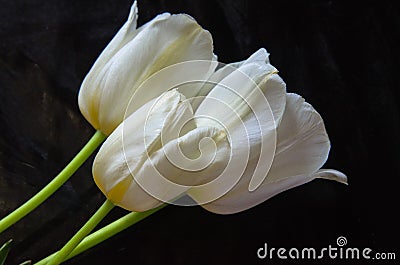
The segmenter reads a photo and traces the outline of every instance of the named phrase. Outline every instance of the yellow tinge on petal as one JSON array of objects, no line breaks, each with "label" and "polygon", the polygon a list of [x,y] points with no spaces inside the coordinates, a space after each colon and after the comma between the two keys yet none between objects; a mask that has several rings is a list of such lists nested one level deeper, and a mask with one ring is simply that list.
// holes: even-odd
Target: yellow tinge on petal
[{"label": "yellow tinge on petal", "polygon": [[121,202],[133,180],[131,176],[127,176],[127,177],[123,179],[114,186],[105,196],[115,204],[119,204]]}]

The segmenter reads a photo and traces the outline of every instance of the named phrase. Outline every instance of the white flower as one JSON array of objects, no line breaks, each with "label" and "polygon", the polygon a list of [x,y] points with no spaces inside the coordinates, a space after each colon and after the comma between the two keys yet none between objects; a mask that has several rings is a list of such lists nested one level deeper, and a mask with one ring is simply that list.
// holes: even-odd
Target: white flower
[{"label": "white flower", "polygon": [[347,177],[338,171],[320,169],[328,157],[330,144],[321,116],[298,95],[286,92],[286,85],[277,74],[277,70],[268,62],[268,53],[262,48],[245,61],[225,66],[214,73],[208,81],[212,84],[204,85],[196,94],[203,97],[188,100],[177,90],[173,90],[148,103],[133,114],[120,125],[104,144],[97,155],[93,167],[93,173],[96,183],[107,197],[121,207],[134,211],[144,211],[155,207],[164,202],[169,202],[184,192],[210,212],[225,214],[239,212],[258,204],[279,193],[317,178],[333,179],[345,183]]},{"label": "white flower", "polygon": [[[248,131],[251,152],[246,169],[236,185],[221,197],[205,204],[205,198],[212,197],[211,193],[216,192],[216,197],[220,193],[216,187],[212,190],[200,190],[193,189],[188,191],[189,195],[206,209],[215,213],[226,214],[240,212],[256,205],[283,191],[306,183],[316,178],[323,178],[335,180],[347,184],[347,179],[344,174],[336,170],[320,169],[328,158],[330,143],[321,117],[310,104],[298,95],[291,93],[286,93],[284,81],[270,68],[267,51],[261,49],[244,62],[234,65],[238,70],[223,69],[219,71],[229,73],[219,77],[221,83],[227,83],[229,88],[235,92],[242,91],[249,94],[246,98],[247,103],[255,110],[262,109],[262,103],[266,107],[256,91],[261,90],[267,99],[274,117],[275,124],[269,122],[263,123],[261,115],[245,116],[242,111],[243,120]],[[217,119],[222,123],[231,125],[228,114],[210,106],[216,99],[222,102],[228,103],[225,89],[218,84],[208,95],[202,103],[195,115],[206,114]],[[258,88],[253,86],[254,91],[233,80],[241,72],[246,74],[258,84]],[[270,169],[264,172],[264,177],[260,179],[254,172],[264,165],[265,169]],[[273,153],[271,147],[264,149],[263,145],[268,145],[268,141],[272,141],[276,137],[276,148]],[[257,150],[263,150],[270,151],[261,160]],[[264,130],[259,130],[261,135],[254,133],[259,125],[268,127]],[[232,172],[243,170],[232,165]],[[276,129],[276,135],[270,130],[274,125]],[[234,133],[235,128],[233,127],[227,129]],[[212,97],[213,101],[208,101],[207,97]],[[232,65],[226,67],[232,69]]]},{"label": "white flower", "polygon": [[[136,0],[132,7],[127,21],[99,57],[84,80],[79,93],[79,107],[85,118],[91,123],[93,127],[108,135],[122,122],[125,116],[130,114],[148,101],[158,96],[163,92],[169,89],[168,84],[177,82],[176,78],[181,81],[208,78],[210,66],[186,67],[180,68],[178,72],[170,72],[166,79],[151,88],[139,88],[144,81],[160,70],[177,63],[195,60],[204,60],[209,61],[214,60],[212,38],[209,32],[201,28],[192,17],[184,14],[172,15],[168,13],[161,14],[140,28],[136,29],[138,13]],[[125,113],[128,104],[134,95],[136,102],[130,104],[129,112]]]}]

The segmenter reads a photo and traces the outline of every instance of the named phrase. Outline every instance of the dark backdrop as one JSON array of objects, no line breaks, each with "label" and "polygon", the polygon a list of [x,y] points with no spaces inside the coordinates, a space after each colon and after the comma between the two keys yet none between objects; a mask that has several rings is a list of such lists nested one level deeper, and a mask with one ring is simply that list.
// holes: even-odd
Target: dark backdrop
[{"label": "dark backdrop", "polygon": [[[398,238],[399,166],[399,60],[400,10],[394,1],[364,2],[360,5],[330,1],[248,1],[244,0],[192,1],[140,0],[139,5],[139,24],[143,24],[160,12],[187,12],[214,35],[216,53],[223,62],[230,62],[244,59],[262,46],[271,53],[272,64],[278,68],[290,91],[303,95],[323,116],[332,144],[331,154],[326,167],[342,170],[349,177],[349,187],[322,179],[283,193],[252,209],[235,215],[223,216],[212,214],[199,207],[169,207],[73,260],[69,264],[284,264],[278,260],[257,260],[256,252],[265,242],[272,247],[319,247],[336,246],[336,237],[345,236],[350,247],[369,247],[376,252],[395,252],[400,259]],[[70,1],[63,0],[7,1],[1,0],[0,8],[0,217],[4,215],[25,201],[49,181],[95,132],[81,116],[77,106],[77,94],[82,80],[99,54],[127,18],[132,0]],[[0,245],[11,237],[15,240],[7,264],[17,264],[27,259],[37,260],[58,249],[89,217],[105,199],[93,184],[90,159],[60,191],[41,207],[0,236]],[[125,212],[117,208],[102,224],[109,222]],[[302,261],[286,262],[297,265]]]}]

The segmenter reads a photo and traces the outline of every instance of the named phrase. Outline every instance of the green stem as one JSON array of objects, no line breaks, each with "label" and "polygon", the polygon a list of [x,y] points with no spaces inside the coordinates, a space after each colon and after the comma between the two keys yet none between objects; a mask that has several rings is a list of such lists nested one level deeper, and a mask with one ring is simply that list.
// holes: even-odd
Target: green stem
[{"label": "green stem", "polygon": [[61,250],[57,252],[55,256],[46,264],[50,265],[57,265],[64,261],[65,259],[78,245],[98,224],[114,207],[114,205],[111,201],[107,199],[103,204],[97,211],[86,223],[64,246]]},{"label": "green stem", "polygon": [[[156,208],[149,210],[145,212],[132,212],[104,227],[86,237],[63,261],[66,261],[91,248],[131,226],[147,217],[168,205],[169,204],[164,204]],[[57,252],[49,256],[34,264],[36,265],[45,265],[59,252]]]},{"label": "green stem", "polygon": [[77,170],[89,157],[104,140],[105,140],[106,136],[99,131],[97,131],[88,142],[82,149],[71,161],[52,181],[39,192],[29,200],[0,221],[0,233],[1,233],[38,207],[42,203],[63,185]]}]

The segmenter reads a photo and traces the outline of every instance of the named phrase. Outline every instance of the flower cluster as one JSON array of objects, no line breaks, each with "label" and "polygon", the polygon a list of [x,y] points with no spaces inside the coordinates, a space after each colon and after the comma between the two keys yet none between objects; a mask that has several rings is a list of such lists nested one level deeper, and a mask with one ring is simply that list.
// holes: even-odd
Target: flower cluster
[{"label": "flower cluster", "polygon": [[85,117],[97,129],[110,136],[102,146],[93,164],[94,180],[103,193],[115,204],[132,211],[146,211],[166,202],[174,203],[174,199],[186,194],[207,210],[218,213],[233,213],[245,210],[283,191],[318,178],[327,178],[346,183],[346,177],[338,171],[320,169],[328,157],[330,143],[321,116],[301,96],[286,92],[286,85],[277,73],[277,69],[270,64],[266,50],[260,49],[244,61],[217,67],[210,33],[203,29],[190,16],[162,14],[136,30],[137,9],[135,5],[127,22],[103,52],[84,81],[79,96],[79,106]]}]

